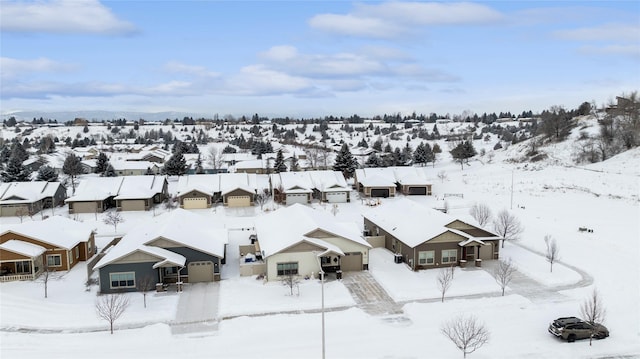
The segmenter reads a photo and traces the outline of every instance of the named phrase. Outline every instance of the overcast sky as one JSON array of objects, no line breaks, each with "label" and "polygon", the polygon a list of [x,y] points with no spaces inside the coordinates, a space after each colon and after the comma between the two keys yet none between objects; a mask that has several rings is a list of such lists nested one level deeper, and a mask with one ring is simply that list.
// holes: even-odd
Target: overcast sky
[{"label": "overcast sky", "polygon": [[575,109],[581,102],[595,100],[598,105],[640,88],[640,1],[556,1],[422,2],[274,1],[4,1],[0,2],[1,50],[1,113],[36,110],[51,111],[100,110],[157,112],[180,111],[222,115],[309,116],[398,113],[445,113],[541,110],[556,104]]}]

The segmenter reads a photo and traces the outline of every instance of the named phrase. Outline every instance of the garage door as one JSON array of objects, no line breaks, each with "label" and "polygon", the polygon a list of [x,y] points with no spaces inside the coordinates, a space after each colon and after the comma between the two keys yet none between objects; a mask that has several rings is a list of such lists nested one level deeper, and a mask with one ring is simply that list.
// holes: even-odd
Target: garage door
[{"label": "garage door", "polygon": [[229,207],[248,207],[251,205],[250,196],[228,196],[227,199],[227,203]]},{"label": "garage door", "polygon": [[121,205],[122,211],[141,211],[145,210],[145,200],[123,200],[122,202],[121,200]]},{"label": "garage door", "polygon": [[346,253],[341,259],[341,271],[358,271],[362,270],[362,253],[358,252],[353,253]]},{"label": "garage door", "polygon": [[347,201],[347,192],[328,192],[326,195],[327,201],[330,203],[346,203]]},{"label": "garage door", "polygon": [[371,192],[371,197],[382,197],[386,198],[389,197],[389,189],[372,189]]},{"label": "garage door", "polygon": [[73,213],[94,213],[96,210],[96,206],[97,208],[96,202],[74,202],[73,205]]},{"label": "garage door", "polygon": [[207,199],[205,198],[184,198],[183,203],[183,208],[186,209],[203,209],[207,208]]},{"label": "garage door", "polygon": [[287,194],[286,201],[288,205],[296,203],[300,203],[305,204],[307,203],[307,194]]},{"label": "garage door", "polygon": [[15,216],[17,211],[20,209],[23,209],[22,213],[27,214],[28,212],[28,206],[24,205],[8,205],[0,207],[0,212],[1,216]]},{"label": "garage door", "polygon": [[188,279],[189,283],[206,282],[212,282],[214,279],[214,267],[212,261],[201,261],[197,262],[192,262],[188,264]]},{"label": "garage door", "polygon": [[408,192],[409,195],[425,195],[427,194],[427,190],[426,187],[409,187]]}]

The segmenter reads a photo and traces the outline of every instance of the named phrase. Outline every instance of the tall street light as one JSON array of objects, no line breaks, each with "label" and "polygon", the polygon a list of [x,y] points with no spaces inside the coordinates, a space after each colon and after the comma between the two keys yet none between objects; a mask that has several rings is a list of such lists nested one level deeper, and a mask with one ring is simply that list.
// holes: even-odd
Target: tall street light
[{"label": "tall street light", "polygon": [[325,273],[323,270],[320,257],[322,253],[316,253],[316,258],[318,262],[319,268],[320,268],[319,273],[321,281],[321,307],[322,329],[322,359],[325,359],[325,321],[324,298],[324,277]]}]

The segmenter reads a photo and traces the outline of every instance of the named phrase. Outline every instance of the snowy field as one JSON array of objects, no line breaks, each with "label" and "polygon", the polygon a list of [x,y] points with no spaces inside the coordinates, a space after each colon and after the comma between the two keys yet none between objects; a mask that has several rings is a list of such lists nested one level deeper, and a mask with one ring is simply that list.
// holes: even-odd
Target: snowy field
[{"label": "snowy field", "polygon": [[[473,161],[462,171],[458,165],[445,161],[437,163],[432,173],[446,171],[448,180],[434,180],[434,197],[408,197],[429,206],[436,206],[445,193],[463,193],[465,198],[451,203],[452,215],[465,217],[474,201],[485,203],[495,212],[511,208],[526,228],[518,243],[507,243],[500,256],[513,259],[520,272],[554,295],[547,298],[524,294],[509,287],[503,298],[498,285],[486,270],[474,268],[458,269],[443,304],[436,283],[436,271],[411,272],[404,265],[393,263],[392,254],[383,249],[371,250],[370,272],[396,302],[405,303],[401,316],[370,316],[357,307],[347,288],[338,280],[325,283],[326,327],[326,358],[462,358],[462,353],[439,332],[441,324],[457,314],[473,314],[486,325],[491,334],[490,342],[472,354],[469,358],[640,358],[640,279],[637,260],[640,250],[639,175],[640,153],[637,149],[602,163],[579,168],[563,166],[562,161],[535,165],[505,164],[497,155],[492,164]],[[291,296],[281,283],[265,283],[252,277],[239,277],[237,260],[231,257],[223,268],[223,280],[219,283],[218,318],[222,318],[216,329],[188,334],[174,334],[170,325],[178,310],[180,293],[149,293],[145,309],[141,293],[130,293],[131,305],[116,325],[117,331],[110,336],[107,323],[95,316],[96,286],[85,286],[87,267],[82,263],[60,278],[49,283],[49,297],[44,299],[42,282],[0,283],[0,358],[173,358],[177,357],[264,358],[321,358],[321,284],[316,280],[303,280],[297,293]],[[588,340],[571,343],[561,342],[547,332],[548,323],[556,317],[580,315],[580,305],[594,287],[600,291],[607,309],[606,324],[612,335],[589,346]],[[197,212],[223,222],[230,228],[229,257],[237,256],[237,245],[248,242],[248,232],[239,229],[252,227],[252,218],[261,214],[260,208],[232,212],[219,207]],[[127,221],[118,226],[118,233],[91,214],[78,215],[83,222],[94,224],[98,232],[98,248],[153,214],[149,212],[122,212]],[[544,237],[547,233],[558,240],[561,262],[554,265],[553,274],[541,253],[545,249]],[[363,203],[357,199],[347,204],[339,204],[338,218],[362,224]],[[0,224],[19,222],[18,218],[2,218]],[[579,227],[593,228],[593,233],[578,232]],[[330,210],[329,206],[314,205],[319,210]],[[67,215],[63,206],[57,214]]]}]

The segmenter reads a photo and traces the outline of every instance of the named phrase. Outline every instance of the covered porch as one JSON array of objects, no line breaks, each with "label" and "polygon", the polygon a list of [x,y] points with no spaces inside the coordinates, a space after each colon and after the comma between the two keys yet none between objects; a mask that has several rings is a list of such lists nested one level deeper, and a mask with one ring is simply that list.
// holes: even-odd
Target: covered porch
[{"label": "covered porch", "polygon": [[41,274],[44,268],[43,263],[43,254],[46,250],[44,247],[15,239],[0,244],[0,282],[4,282],[26,280],[33,280]]}]

